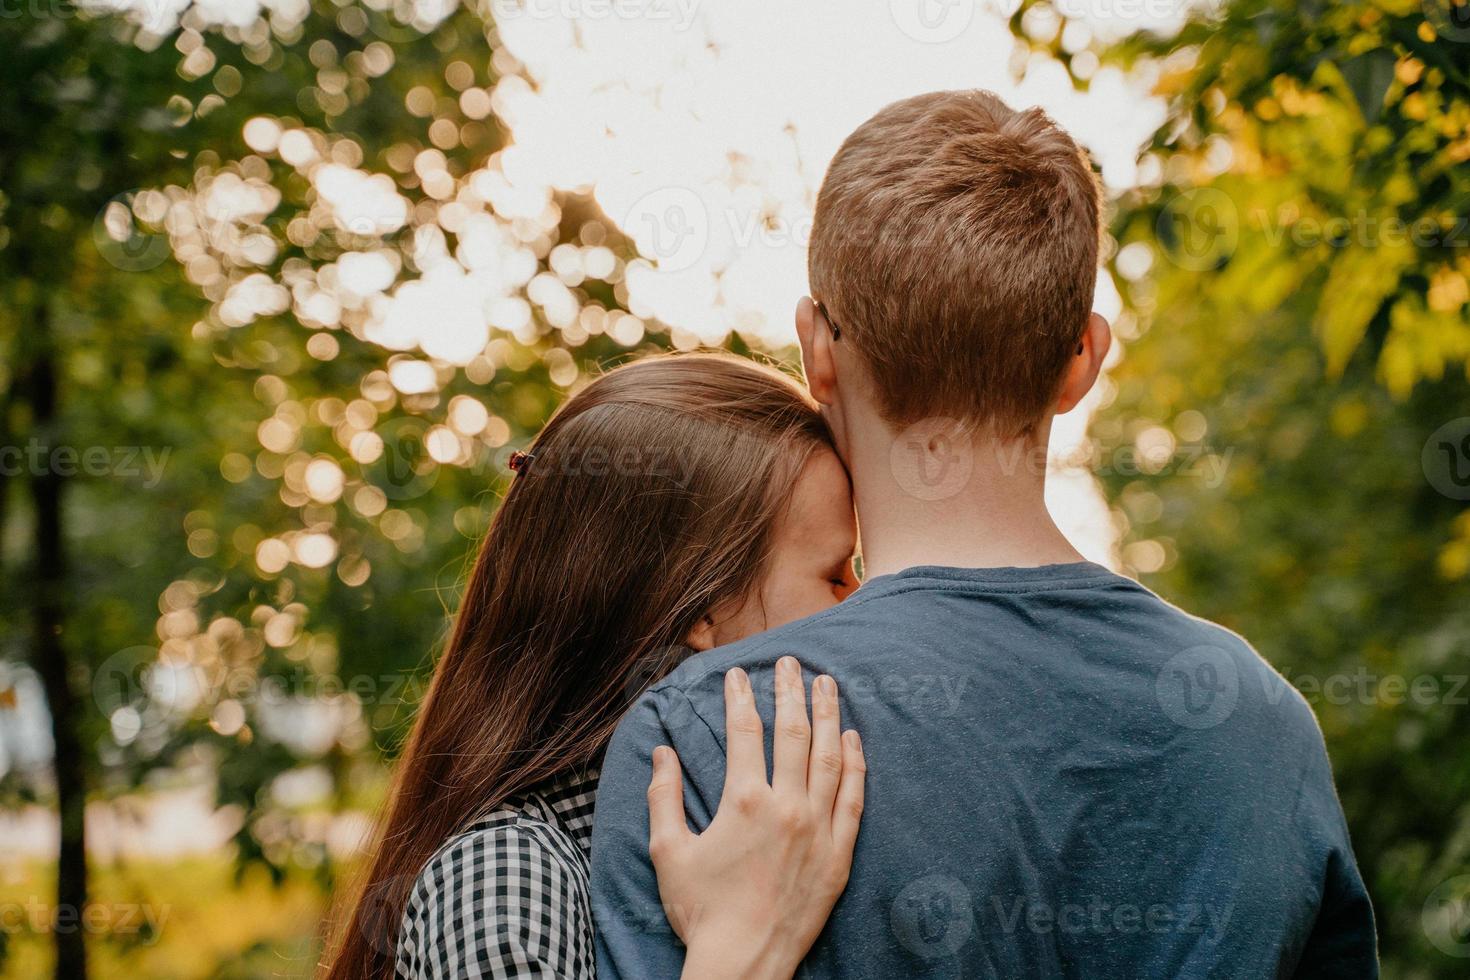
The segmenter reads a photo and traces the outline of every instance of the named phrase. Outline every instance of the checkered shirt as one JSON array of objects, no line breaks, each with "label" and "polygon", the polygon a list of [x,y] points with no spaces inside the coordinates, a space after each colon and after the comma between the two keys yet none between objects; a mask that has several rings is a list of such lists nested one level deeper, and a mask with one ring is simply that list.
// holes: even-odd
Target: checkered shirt
[{"label": "checkered shirt", "polygon": [[504,978],[537,978],[543,980],[592,980],[595,971],[589,889],[591,827],[598,775],[595,771],[550,781],[513,800],[449,839],[419,873],[401,921],[396,951],[396,974],[403,980],[500,980]]}]

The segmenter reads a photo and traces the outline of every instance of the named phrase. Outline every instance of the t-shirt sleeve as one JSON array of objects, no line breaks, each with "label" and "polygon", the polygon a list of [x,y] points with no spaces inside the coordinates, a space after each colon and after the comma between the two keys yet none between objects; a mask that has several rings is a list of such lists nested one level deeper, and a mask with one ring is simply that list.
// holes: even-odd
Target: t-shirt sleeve
[{"label": "t-shirt sleeve", "polygon": [[598,980],[677,977],[683,968],[684,948],[664,915],[648,850],[649,823],[646,794],[652,771],[652,749],[668,744],[678,753],[685,776],[685,812],[695,830],[707,827],[717,807],[724,776],[725,754],[712,729],[681,690],[667,688],[646,692],[624,719],[610,743],[602,766],[594,822],[591,886]]},{"label": "t-shirt sleeve", "polygon": [[1372,905],[1352,850],[1346,821],[1333,784],[1330,766],[1320,732],[1314,729],[1316,755],[1306,790],[1305,806],[1298,812],[1314,825],[1305,829],[1308,840],[1319,841],[1325,852],[1318,914],[1304,944],[1294,977],[1324,980],[1374,978],[1379,975],[1375,922]]},{"label": "t-shirt sleeve", "polygon": [[1309,936],[1295,974],[1299,978],[1361,980],[1379,976],[1374,920],[1371,903],[1351,853],[1334,850],[1329,856],[1318,917]]}]

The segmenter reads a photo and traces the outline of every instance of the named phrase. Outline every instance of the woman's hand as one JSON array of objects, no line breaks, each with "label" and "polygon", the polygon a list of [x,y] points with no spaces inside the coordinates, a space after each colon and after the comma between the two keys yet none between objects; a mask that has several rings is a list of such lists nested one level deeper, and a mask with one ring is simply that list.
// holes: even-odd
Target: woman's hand
[{"label": "woman's hand", "polygon": [[718,812],[703,834],[691,833],[685,820],[681,767],[672,748],[656,748],[648,798],[650,809],[650,852],[666,914],[687,949],[684,977],[790,978],[822,928],[846,884],[863,806],[865,761],[856,731],[841,733],[837,685],[829,675],[818,677],[812,688],[812,716],[808,722],[805,690],[798,661],[788,656],[777,663],[773,777],[767,785],[762,725],[748,676],[736,667],[725,674],[727,773]]}]

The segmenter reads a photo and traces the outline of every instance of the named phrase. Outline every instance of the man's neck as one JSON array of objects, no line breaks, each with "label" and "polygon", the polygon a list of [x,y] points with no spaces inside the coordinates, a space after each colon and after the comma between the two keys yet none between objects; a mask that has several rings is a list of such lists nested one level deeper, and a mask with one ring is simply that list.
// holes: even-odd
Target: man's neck
[{"label": "man's neck", "polygon": [[857,439],[848,448],[861,534],[865,577],[874,577],[921,565],[979,568],[1012,566],[1031,567],[1084,560],[1055,525],[1044,503],[1047,425],[1032,439],[999,443],[986,436],[964,436],[922,423],[897,434]]}]

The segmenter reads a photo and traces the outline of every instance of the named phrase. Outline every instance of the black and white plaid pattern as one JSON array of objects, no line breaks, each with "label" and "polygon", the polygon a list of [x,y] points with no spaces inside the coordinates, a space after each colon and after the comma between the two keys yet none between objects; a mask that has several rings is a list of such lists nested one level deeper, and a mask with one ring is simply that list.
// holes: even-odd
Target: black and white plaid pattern
[{"label": "black and white plaid pattern", "polygon": [[448,840],[418,875],[401,922],[396,951],[396,974],[404,980],[441,980],[521,978],[592,980],[595,971],[589,889],[591,827],[598,774],[594,772],[553,780],[512,801]]}]

